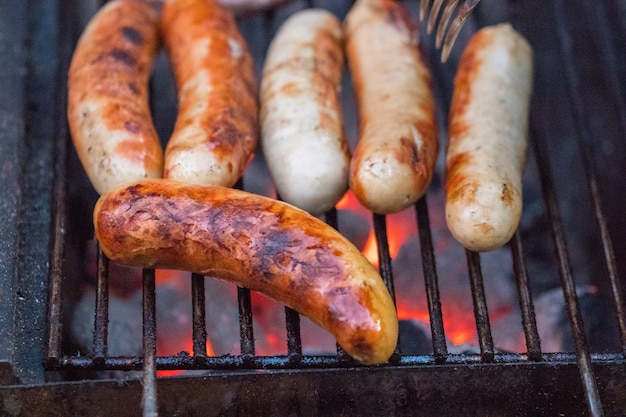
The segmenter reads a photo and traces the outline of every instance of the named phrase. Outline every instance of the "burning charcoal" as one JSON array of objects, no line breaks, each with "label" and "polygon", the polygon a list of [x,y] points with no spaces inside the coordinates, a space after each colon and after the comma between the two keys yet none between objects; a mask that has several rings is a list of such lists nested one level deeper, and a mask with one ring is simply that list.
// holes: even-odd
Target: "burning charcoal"
[{"label": "burning charcoal", "polygon": [[426,323],[420,320],[399,320],[400,343],[401,353],[404,355],[430,355],[433,351],[431,335],[430,330],[430,326]]},{"label": "burning charcoal", "polygon": [[191,335],[192,331],[192,316],[189,298],[185,296],[168,282],[157,286],[156,291],[156,307],[157,339],[157,354],[165,356],[170,355],[175,355],[183,351],[191,353],[192,349]]},{"label": "burning charcoal", "polygon": [[[578,301],[580,306],[587,338],[591,352],[601,353],[619,350],[619,342],[617,336],[617,327],[611,305],[608,299],[597,292],[597,288],[590,286],[580,286],[577,290]],[[561,288],[556,288],[539,295],[534,302],[536,319],[543,352],[575,352],[565,300]],[[519,324],[521,320],[519,311],[514,311],[497,326],[499,330],[509,326],[515,329],[496,344],[503,349],[518,352],[522,352],[526,350],[524,335]],[[502,332],[506,335],[506,329]]]},{"label": "burning charcoal", "polygon": [[351,210],[337,210],[338,218],[338,222],[340,230],[344,236],[350,240],[355,246],[361,250],[365,247],[369,233],[369,227],[368,218],[361,215]]},{"label": "burning charcoal", "polygon": [[209,278],[206,278],[205,284],[206,325],[208,337],[216,355],[235,354],[240,354],[239,313],[237,303],[236,286],[230,283]]},{"label": "burning charcoal", "polygon": [[[142,354],[142,322],[141,299],[136,297],[125,299],[110,297],[109,302],[108,350],[108,356],[136,356]],[[93,346],[95,291],[90,288],[84,292],[82,297],[74,309],[70,325],[71,333],[73,338],[81,352],[91,353]]]},{"label": "burning charcoal", "polygon": [[[130,296],[141,288],[142,273],[140,268],[126,267],[113,262],[109,262],[109,290],[111,294],[115,294],[123,298]],[[92,282],[94,286],[97,281],[97,247],[94,240],[90,240],[86,246],[86,257],[85,262],[88,281]]]},{"label": "burning charcoal", "polygon": [[[441,211],[431,209],[431,231],[436,260],[437,273],[446,334],[453,344],[476,343],[476,325],[474,319],[474,311],[465,249],[454,239],[447,229]],[[421,318],[428,315],[424,278],[422,267],[421,250],[419,237],[413,237],[402,245],[392,263],[398,309],[401,317]],[[509,250],[505,247],[494,251],[481,254],[480,259],[487,302],[492,323],[498,320],[515,307],[517,300]],[[442,207],[441,193],[432,193],[429,203],[433,208]]]},{"label": "burning charcoal", "polygon": [[[543,352],[573,352],[574,349],[566,306],[561,288],[557,288],[541,295],[535,302],[535,306],[539,333]],[[615,337],[616,333],[616,324],[612,319],[614,314],[606,298],[600,295],[595,287],[589,286],[582,286],[577,289],[577,294],[584,322],[588,343],[592,352],[603,352],[620,350]]]}]

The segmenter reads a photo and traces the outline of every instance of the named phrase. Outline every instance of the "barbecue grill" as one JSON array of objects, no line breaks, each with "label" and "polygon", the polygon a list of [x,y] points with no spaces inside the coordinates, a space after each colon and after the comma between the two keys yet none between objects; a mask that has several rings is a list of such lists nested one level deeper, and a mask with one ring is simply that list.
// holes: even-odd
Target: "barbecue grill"
[{"label": "barbecue grill", "polygon": [[[469,282],[476,348],[467,350],[452,349],[448,339],[438,241],[431,228],[434,220],[442,216],[433,190],[410,210],[415,219],[424,292],[426,296],[431,347],[428,353],[413,353],[407,348],[410,337],[403,333],[396,351],[387,364],[371,367],[359,365],[339,350],[328,354],[308,354],[303,343],[300,316],[289,308],[285,310],[286,345],[284,354],[260,355],[255,348],[253,297],[249,290],[237,288],[240,350],[230,355],[212,355],[206,351],[207,322],[216,319],[206,314],[205,277],[189,274],[191,282],[192,351],[170,356],[157,356],[155,270],[142,270],[142,355],[114,356],[109,353],[110,286],[116,270],[102,254],[97,256],[92,342],[89,352],[79,350],[68,335],[69,321],[89,254],[84,243],[92,240],[91,212],[96,199],[70,144],[65,115],[67,70],[75,42],[100,2],[72,0],[32,0],[0,3],[0,173],[4,185],[0,190],[0,228],[4,242],[0,249],[0,402],[3,415],[244,415],[472,415],[476,416],[529,415],[624,415],[626,411],[626,318],[621,273],[626,262],[626,220],[622,213],[625,190],[626,74],[626,1],[483,0],[462,31],[447,63],[442,66],[433,39],[423,34],[433,73],[442,141],[454,74],[461,50],[473,32],[486,25],[510,20],[535,48],[535,85],[531,107],[528,160],[525,176],[525,208],[520,229],[506,248],[514,280],[525,349],[515,352],[501,350],[494,341],[493,312],[489,311],[487,274],[480,262],[487,256],[465,251],[465,274]],[[351,1],[294,1],[270,11],[241,17],[239,23],[260,68],[264,51],[278,25],[293,11],[306,7],[327,7],[343,18]],[[534,304],[538,292],[559,287],[573,348],[557,352],[543,351],[539,329],[542,323]],[[165,59],[159,58],[152,83],[154,119],[163,138],[171,128],[175,115],[175,99]],[[589,332],[590,321],[577,291],[583,285],[597,289],[609,312],[596,319],[611,325],[608,348],[596,348],[596,336]],[[380,273],[393,295],[399,292],[387,234],[391,217],[369,215],[377,242]],[[323,219],[342,232],[342,210],[331,210]],[[346,108],[346,126],[354,137],[354,109]],[[161,370],[185,371],[176,377],[156,378]],[[417,0],[403,2],[417,15]],[[244,175],[240,188],[253,187]],[[344,94],[348,103],[351,92],[347,82]],[[432,188],[441,178],[440,168]]]}]

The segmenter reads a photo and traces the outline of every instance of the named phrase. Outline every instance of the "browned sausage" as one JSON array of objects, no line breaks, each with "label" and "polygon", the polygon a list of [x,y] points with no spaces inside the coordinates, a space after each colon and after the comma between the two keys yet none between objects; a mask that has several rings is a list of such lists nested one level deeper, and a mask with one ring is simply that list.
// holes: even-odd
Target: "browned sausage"
[{"label": "browned sausage", "polygon": [[346,52],[356,95],[360,122],[358,143],[354,151],[350,167],[350,187],[362,204],[369,209],[380,214],[398,212],[408,207],[424,194],[432,178],[439,147],[430,72],[419,39],[417,24],[411,17],[409,12],[398,2],[389,0],[358,0],[347,15],[345,22]]},{"label": "browned sausage", "polygon": [[165,153],[164,177],[195,184],[233,186],[242,174],[258,142],[258,122],[257,83],[251,56],[230,12],[214,0],[168,0],[163,7],[161,25],[163,39],[172,64],[178,92],[178,114],[173,133],[168,142]]},{"label": "browned sausage", "polygon": [[79,40],[73,56],[68,75],[68,118],[71,135],[80,160],[95,189],[101,194],[121,184],[149,177],[162,177],[163,153],[153,124],[148,105],[148,81],[158,44],[158,19],[156,13],[142,0],[115,0],[106,4],[90,21]]},{"label": "browned sausage", "polygon": [[118,189],[100,198],[95,206],[94,221],[96,236],[104,253],[112,260],[121,264],[138,267],[186,270],[230,281],[267,295],[286,304],[330,332],[349,355],[366,365],[385,362],[391,355],[397,342],[398,322],[393,302],[380,276],[374,268],[348,240],[327,224],[304,211],[280,201],[224,187],[191,185],[169,180],[145,180]]},{"label": "browned sausage", "polygon": [[485,27],[474,35],[463,53],[455,80],[455,87],[450,113],[450,125],[446,161],[446,221],[453,236],[468,249],[476,251],[487,251],[495,249],[508,242],[518,228],[522,210],[522,174],[526,156],[529,103],[532,89],[533,53],[527,41],[508,24]]}]

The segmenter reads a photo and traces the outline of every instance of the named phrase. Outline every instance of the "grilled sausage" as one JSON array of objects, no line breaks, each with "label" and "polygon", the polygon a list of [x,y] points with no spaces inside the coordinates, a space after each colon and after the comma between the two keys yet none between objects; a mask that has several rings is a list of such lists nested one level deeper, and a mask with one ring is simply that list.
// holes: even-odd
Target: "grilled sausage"
[{"label": "grilled sausage", "polygon": [[233,186],[242,174],[258,142],[258,124],[257,85],[251,56],[230,12],[214,0],[167,0],[163,7],[161,25],[164,42],[173,68],[178,94],[178,113],[173,133],[168,142],[165,152],[164,177],[195,184]]},{"label": "grilled sausage", "polygon": [[391,0],[358,0],[347,15],[345,22],[346,52],[356,94],[360,124],[359,138],[350,166],[350,187],[362,204],[369,209],[381,215],[400,211],[412,204],[424,194],[431,180],[439,148],[433,95],[431,87],[431,76],[419,38],[417,25],[408,12],[401,4]]},{"label": "grilled sausage", "polygon": [[95,234],[103,251],[111,260],[128,266],[185,270],[230,281],[272,297],[296,310],[330,332],[347,353],[363,364],[384,363],[391,355],[397,342],[398,322],[393,302],[381,278],[374,268],[352,244],[338,232],[319,219],[286,203],[231,188],[192,185],[170,180],[144,180],[118,189],[99,198],[94,211]]},{"label": "grilled sausage", "polygon": [[73,142],[80,160],[90,180],[97,192],[104,193],[120,184],[148,177],[161,177],[163,166],[163,153],[153,124],[148,105],[148,80],[158,45],[158,19],[156,13],[142,0],[115,0],[106,4],[90,21],[80,38],[73,55],[68,75],[68,121]]},{"label": "grilled sausage", "polygon": [[507,24],[484,28],[476,33],[468,44],[461,58],[454,84],[454,90],[450,113],[449,139],[446,160],[446,221],[453,236],[467,248],[474,251],[489,251],[497,248],[509,241],[518,226],[522,210],[522,173],[526,155],[529,103],[532,88],[533,56],[531,48],[527,41]]},{"label": "grilled sausage", "polygon": [[279,194],[283,200],[314,214],[320,214],[332,208],[348,189],[348,172],[350,153],[344,130],[339,96],[343,62],[342,37],[341,23],[332,13],[320,9],[308,9],[295,13],[285,21],[272,41],[266,57],[261,86],[261,143],[268,167]]}]

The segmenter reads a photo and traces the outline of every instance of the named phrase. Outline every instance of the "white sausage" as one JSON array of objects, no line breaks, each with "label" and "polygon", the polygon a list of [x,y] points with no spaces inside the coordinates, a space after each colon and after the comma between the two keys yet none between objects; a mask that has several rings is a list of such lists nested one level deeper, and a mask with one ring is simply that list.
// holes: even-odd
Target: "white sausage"
[{"label": "white sausage", "polygon": [[532,87],[533,59],[532,49],[526,40],[507,23],[485,28],[475,34],[464,51],[455,80],[455,85],[450,114],[449,139],[446,160],[446,201],[445,210],[448,227],[455,238],[467,248],[474,251],[486,251],[493,250],[507,243],[517,229],[522,211],[522,175],[526,154],[529,104]]},{"label": "white sausage", "polygon": [[319,9],[307,9],[294,14],[284,22],[270,45],[265,62],[261,87],[261,144],[271,174],[280,197],[285,201],[314,214],[320,214],[332,208],[344,194],[348,187],[349,147],[344,134],[339,95],[343,60],[341,23],[332,13]]}]

